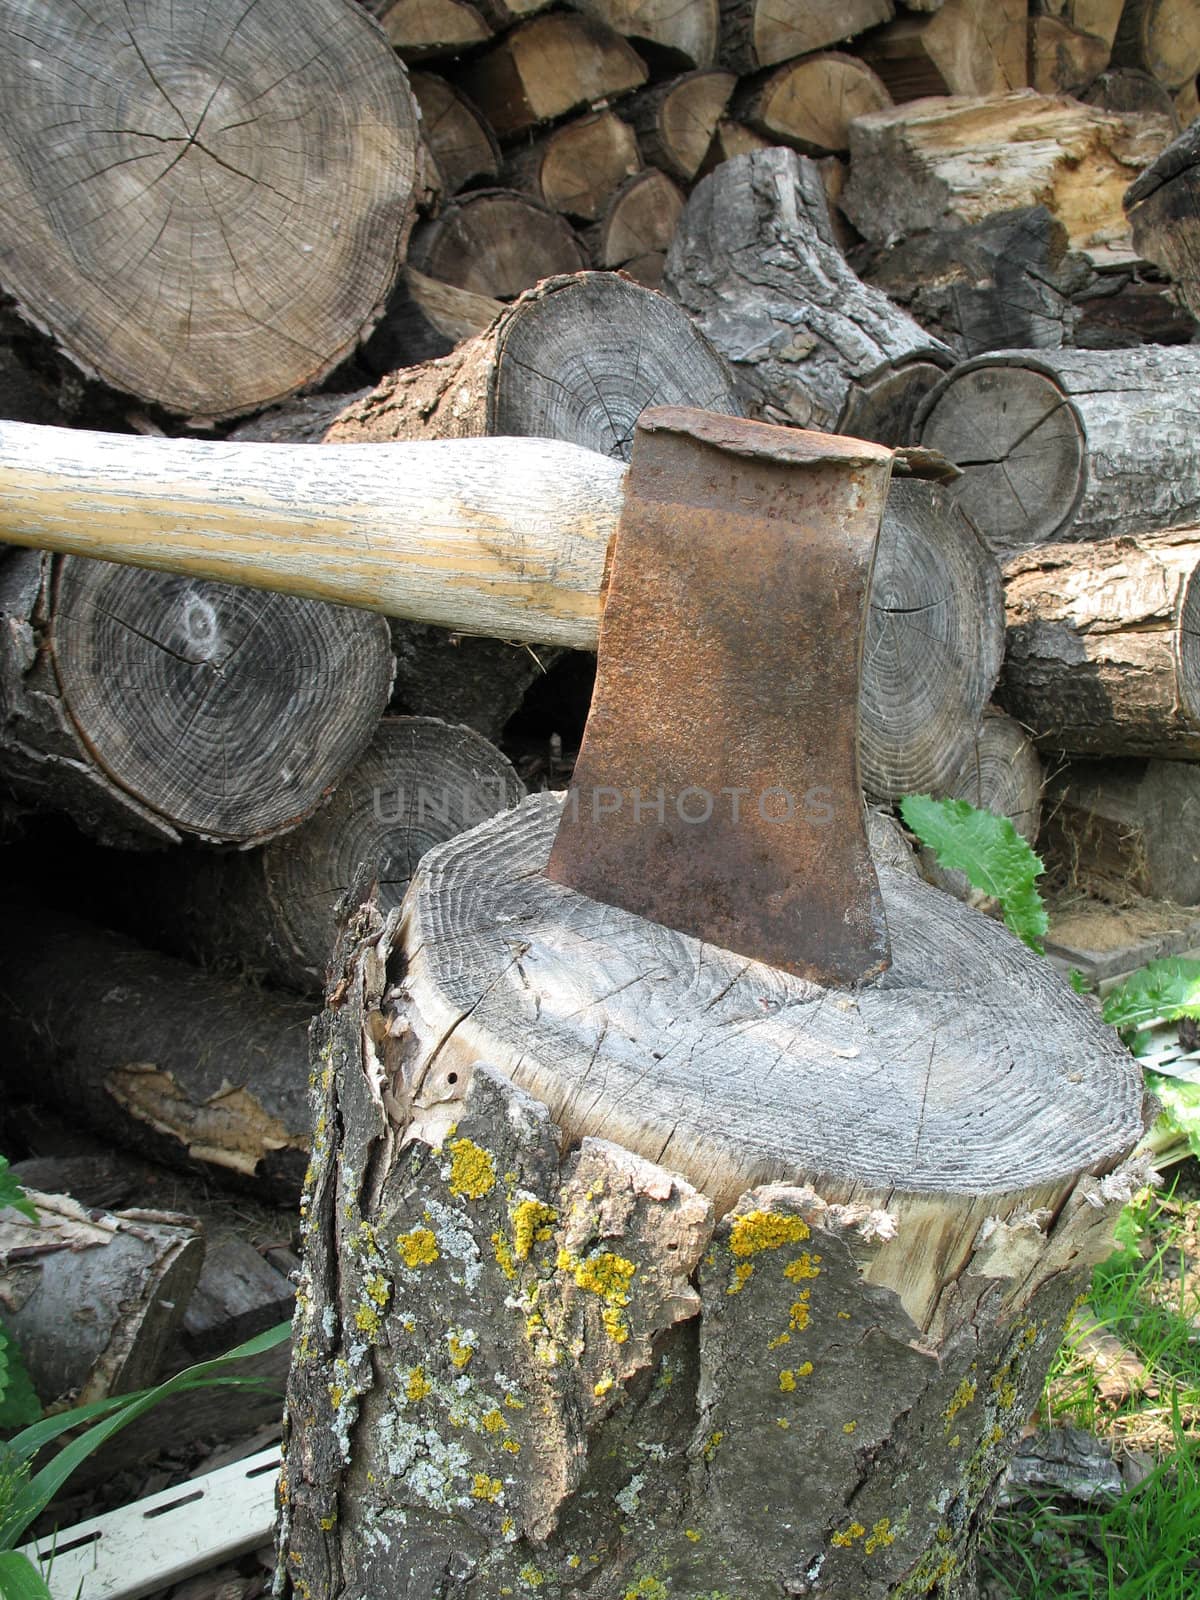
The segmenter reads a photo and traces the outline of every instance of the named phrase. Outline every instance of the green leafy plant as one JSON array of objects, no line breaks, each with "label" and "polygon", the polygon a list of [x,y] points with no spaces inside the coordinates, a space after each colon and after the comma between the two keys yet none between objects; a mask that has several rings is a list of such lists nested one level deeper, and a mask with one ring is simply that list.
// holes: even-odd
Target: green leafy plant
[{"label": "green leafy plant", "polygon": [[1163,1048],[1165,1032],[1185,1019],[1200,1019],[1200,961],[1166,957],[1148,964],[1106,995],[1103,1008],[1104,1019],[1117,1028],[1134,1055],[1143,1060],[1146,1084],[1163,1108],[1146,1142],[1158,1163],[1165,1165],[1192,1155],[1200,1156],[1200,1082],[1193,1078],[1175,1038]]},{"label": "green leafy plant", "polygon": [[908,795],[900,801],[900,811],[906,825],[936,856],[942,868],[963,872],[974,888],[998,900],[1006,925],[1034,951],[1044,953],[1043,940],[1049,925],[1046,910],[1035,881],[1044,869],[1041,859],[1018,833],[1010,820],[957,799],[934,800],[928,795]]},{"label": "green leafy plant", "polygon": [[[5,1325],[0,1320],[0,1432],[23,1426],[41,1417],[42,1408],[19,1349]],[[22,1185],[13,1177],[8,1159],[0,1155],[0,1210],[14,1209],[31,1221],[37,1222],[37,1211]]]},{"label": "green leafy plant", "polygon": [[[229,1364],[258,1356],[288,1339],[291,1324],[285,1321],[219,1357],[196,1365],[152,1388],[65,1411],[31,1424],[0,1445],[0,1595],[6,1600],[53,1600],[43,1576],[16,1546],[80,1464],[113,1435],[173,1395],[211,1386],[262,1387],[266,1380],[229,1371]],[[86,1424],[91,1424],[64,1444],[46,1464],[34,1472],[35,1459],[51,1444]]]}]

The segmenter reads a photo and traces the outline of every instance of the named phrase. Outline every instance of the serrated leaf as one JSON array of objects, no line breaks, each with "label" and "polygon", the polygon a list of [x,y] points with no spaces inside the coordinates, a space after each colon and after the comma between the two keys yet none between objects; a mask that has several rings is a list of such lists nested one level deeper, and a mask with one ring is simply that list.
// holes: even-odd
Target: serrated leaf
[{"label": "serrated leaf", "polygon": [[37,1212],[22,1186],[11,1173],[9,1160],[0,1155],[0,1210],[11,1207],[16,1209],[32,1221],[37,1222]]},{"label": "serrated leaf", "polygon": [[1034,951],[1044,954],[1042,940],[1050,924],[1035,880],[1043,871],[1043,862],[1007,819],[958,799],[933,800],[929,795],[915,795],[903,797],[899,807],[905,824],[936,856],[942,868],[963,872],[973,887],[999,901],[1006,925]]},{"label": "serrated leaf", "polygon": [[1200,961],[1180,958],[1164,958],[1150,963],[1133,974],[1105,997],[1103,1019],[1124,1032],[1133,1029],[1145,1029],[1157,1022],[1176,1021],[1184,1017],[1200,1018]]}]

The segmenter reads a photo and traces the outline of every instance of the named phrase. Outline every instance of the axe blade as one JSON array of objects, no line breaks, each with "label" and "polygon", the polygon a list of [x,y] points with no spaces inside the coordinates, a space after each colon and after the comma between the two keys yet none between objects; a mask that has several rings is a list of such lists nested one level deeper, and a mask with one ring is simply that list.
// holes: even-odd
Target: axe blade
[{"label": "axe blade", "polygon": [[870,578],[893,452],[869,443],[678,408],[643,412],[637,429],[600,626],[597,680],[583,742],[547,870],[554,881],[672,928],[824,985],[851,986],[882,972],[890,961],[886,920],[867,840],[857,754],[859,679]]}]

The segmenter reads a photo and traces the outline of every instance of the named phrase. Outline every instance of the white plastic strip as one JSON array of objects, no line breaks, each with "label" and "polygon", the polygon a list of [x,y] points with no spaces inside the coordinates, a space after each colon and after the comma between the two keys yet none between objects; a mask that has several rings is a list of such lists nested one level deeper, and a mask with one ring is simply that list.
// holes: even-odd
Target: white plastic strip
[{"label": "white plastic strip", "polygon": [[271,1542],[275,1523],[275,1491],[281,1457],[278,1444],[253,1456],[24,1546],[23,1551],[45,1574],[55,1600],[135,1600]]}]

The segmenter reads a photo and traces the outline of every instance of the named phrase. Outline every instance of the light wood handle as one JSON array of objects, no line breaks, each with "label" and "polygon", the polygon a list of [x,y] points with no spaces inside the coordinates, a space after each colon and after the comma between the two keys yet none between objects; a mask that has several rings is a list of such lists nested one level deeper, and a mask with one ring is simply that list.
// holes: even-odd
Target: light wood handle
[{"label": "light wood handle", "polygon": [[221,443],[122,436],[7,422],[0,423],[0,541],[304,595],[477,634],[595,649],[606,550],[620,514],[625,467],[596,453],[554,440],[516,438],[331,445]]}]

